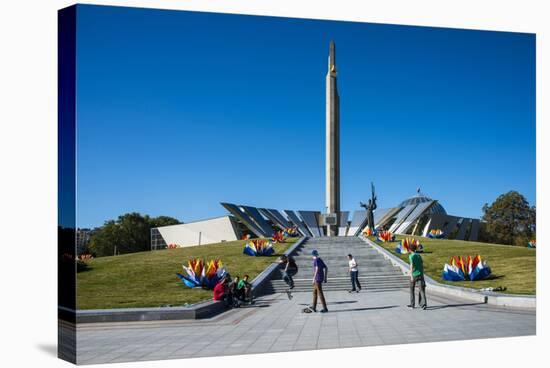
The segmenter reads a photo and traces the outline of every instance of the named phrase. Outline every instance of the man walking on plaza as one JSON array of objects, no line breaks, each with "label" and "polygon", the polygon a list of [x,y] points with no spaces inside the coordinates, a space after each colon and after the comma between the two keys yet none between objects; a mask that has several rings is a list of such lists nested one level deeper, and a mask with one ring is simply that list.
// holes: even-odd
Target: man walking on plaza
[{"label": "man walking on plaza", "polygon": [[415,287],[418,282],[419,284],[419,305],[424,311],[427,307],[427,303],[425,291],[425,282],[424,277],[423,262],[422,258],[420,254],[416,253],[416,247],[413,243],[410,248],[411,253],[409,254],[410,270],[410,304],[407,306],[414,309],[415,305]]},{"label": "man walking on plaza", "polygon": [[319,312],[324,313],[328,312],[324,295],[322,288],[322,282],[327,283],[327,273],[328,269],[326,265],[320,257],[317,250],[312,250],[313,262],[313,267],[314,271],[313,280],[313,299],[312,306],[303,311],[307,313],[316,312],[317,300],[318,296],[320,298],[323,309]]},{"label": "man walking on plaza", "polygon": [[[358,268],[357,263],[353,256],[350,254],[348,254],[349,268],[348,273],[349,271],[352,287],[352,289],[348,292],[353,293],[351,292],[356,292],[358,293],[361,289],[361,285],[358,278]],[[357,285],[357,290],[356,288]]]}]

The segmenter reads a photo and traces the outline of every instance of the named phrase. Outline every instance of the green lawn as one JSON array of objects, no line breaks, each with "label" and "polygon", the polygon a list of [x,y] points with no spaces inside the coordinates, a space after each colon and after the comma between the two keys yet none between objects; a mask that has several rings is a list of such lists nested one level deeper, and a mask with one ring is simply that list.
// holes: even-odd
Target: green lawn
[{"label": "green lawn", "polygon": [[[501,286],[508,288],[504,293],[519,294],[536,294],[536,250],[524,247],[506,246],[475,242],[441,239],[433,239],[418,237],[413,237],[419,239],[425,251],[422,255],[426,274],[439,282],[451,285],[473,288],[480,288]],[[442,273],[444,264],[449,262],[451,256],[474,256],[478,254],[487,261],[492,270],[492,277],[486,280],[476,281],[450,282],[442,280]],[[385,243],[375,242],[408,263],[408,255],[400,255],[394,252],[397,242]],[[376,240],[372,236],[370,240]],[[402,235],[397,238],[402,239]]]},{"label": "green lawn", "polygon": [[94,309],[140,307],[156,307],[167,304],[176,305],[192,304],[204,300],[211,299],[212,293],[206,290],[188,288],[177,278],[176,272],[184,273],[182,266],[183,262],[187,265],[189,258],[203,258],[207,261],[211,259],[220,258],[226,269],[232,276],[248,274],[251,280],[262,271],[290,246],[298,238],[288,238],[285,243],[275,244],[275,255],[268,257],[251,257],[242,254],[245,241],[237,241],[167,250],[163,250],[97,258],[90,261],[88,270],[77,274],[77,309]]}]

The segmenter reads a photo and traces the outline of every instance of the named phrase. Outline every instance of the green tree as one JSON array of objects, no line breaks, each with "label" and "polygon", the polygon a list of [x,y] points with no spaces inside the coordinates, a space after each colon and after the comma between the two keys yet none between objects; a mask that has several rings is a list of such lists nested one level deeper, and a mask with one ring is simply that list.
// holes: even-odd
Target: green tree
[{"label": "green tree", "polygon": [[117,244],[120,244],[122,239],[122,235],[119,227],[114,220],[110,220],[105,222],[103,226],[98,228],[95,232],[91,237],[89,247],[92,253],[96,256],[106,256],[115,254]]},{"label": "green tree", "polygon": [[159,217],[151,218],[150,221],[151,227],[157,227],[173,225],[179,224],[182,223],[178,220],[174,218],[167,216],[157,216]]},{"label": "green tree", "polygon": [[149,250],[150,248],[150,232],[151,228],[155,227],[171,225],[180,223],[177,219],[166,216],[161,216],[154,218],[134,212],[125,214],[118,217],[117,220],[107,220],[102,227],[96,229],[91,237],[89,247],[93,254],[97,256],[108,256],[118,254],[124,254]]},{"label": "green tree", "polygon": [[480,234],[480,239],[490,242],[514,245],[521,245],[525,246],[530,239],[535,236],[536,226],[536,211],[535,206],[531,207],[523,195],[516,191],[511,191],[501,195],[490,205],[486,203],[483,207],[483,224]]}]

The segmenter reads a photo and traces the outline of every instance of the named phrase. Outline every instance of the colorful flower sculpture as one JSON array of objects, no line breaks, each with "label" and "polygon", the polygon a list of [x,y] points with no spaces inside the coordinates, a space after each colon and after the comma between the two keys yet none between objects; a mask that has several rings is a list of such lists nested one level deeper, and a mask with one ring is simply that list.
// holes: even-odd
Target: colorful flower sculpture
[{"label": "colorful flower sculpture", "polygon": [[285,237],[298,237],[299,235],[297,227],[290,227],[285,229],[284,234]]},{"label": "colorful flower sculpture", "polygon": [[250,256],[267,256],[271,255],[275,252],[273,248],[272,243],[265,239],[254,239],[247,243],[243,249],[243,253]]},{"label": "colorful flower sculpture", "polygon": [[423,247],[417,239],[411,238],[406,238],[401,240],[401,241],[395,249],[396,253],[403,254],[407,254],[411,252],[410,249],[412,245],[416,245],[416,252],[419,253],[423,252]]},{"label": "colorful flower sculpture", "polygon": [[530,248],[536,248],[536,240],[534,239],[530,241],[529,240],[527,247]]},{"label": "colorful flower sculpture", "polygon": [[371,228],[367,226],[365,230],[364,232],[363,230],[363,235],[368,237],[369,236],[376,235],[377,231],[372,229]]},{"label": "colorful flower sculpture", "polygon": [[431,238],[435,238],[437,239],[444,238],[446,234],[441,230],[439,229],[433,229],[428,233],[428,237]]},{"label": "colorful flower sculpture", "polygon": [[444,280],[451,281],[465,281],[467,280],[472,281],[485,279],[491,274],[491,270],[486,261],[482,261],[480,256],[478,255],[473,258],[469,256],[465,259],[457,256],[451,258],[449,264],[445,264],[442,276]]},{"label": "colorful flower sculpture", "polygon": [[77,260],[85,262],[92,260],[93,258],[92,254],[87,253],[83,253],[77,257]]},{"label": "colorful flower sculpture", "polygon": [[184,265],[182,266],[187,275],[177,273],[178,278],[187,286],[191,288],[201,287],[205,289],[213,289],[216,284],[226,275],[226,271],[222,264],[221,260],[217,259],[206,262],[201,259],[190,259],[187,267]]},{"label": "colorful flower sculpture", "polygon": [[389,231],[380,231],[382,232],[378,232],[378,237],[376,238],[380,241],[385,242],[391,242],[395,241],[395,235],[393,234]]},{"label": "colorful flower sculpture", "polygon": [[284,235],[283,231],[278,231],[273,234],[272,239],[273,242],[276,243],[284,242]]}]

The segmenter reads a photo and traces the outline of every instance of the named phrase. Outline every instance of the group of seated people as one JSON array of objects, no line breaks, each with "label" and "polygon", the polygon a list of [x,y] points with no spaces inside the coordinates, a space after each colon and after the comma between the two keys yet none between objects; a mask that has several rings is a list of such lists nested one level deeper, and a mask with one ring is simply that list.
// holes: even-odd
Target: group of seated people
[{"label": "group of seated people", "polygon": [[237,275],[234,279],[228,274],[216,284],[213,290],[213,300],[218,301],[223,301],[227,307],[239,307],[242,303],[247,303],[253,304],[252,285],[248,282],[249,276],[245,274],[241,280]]}]

